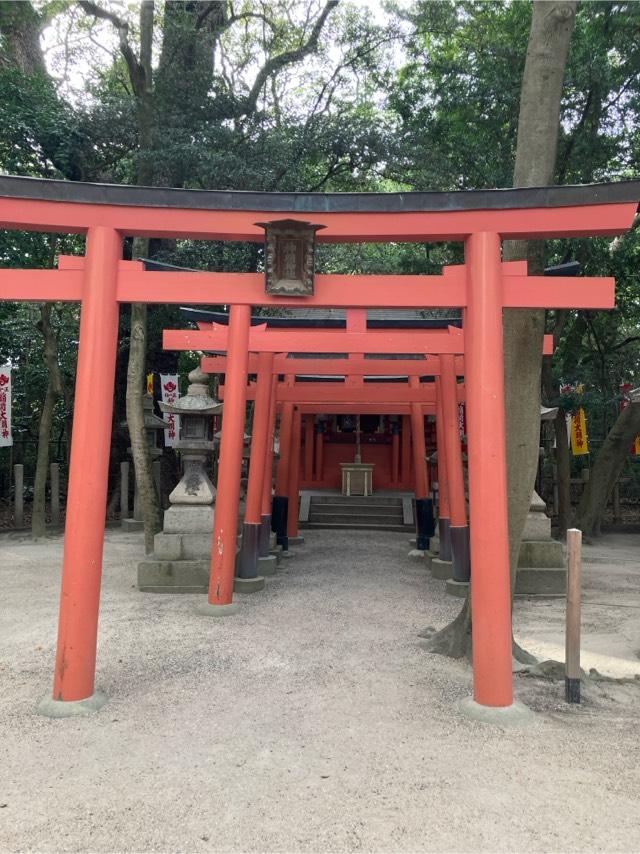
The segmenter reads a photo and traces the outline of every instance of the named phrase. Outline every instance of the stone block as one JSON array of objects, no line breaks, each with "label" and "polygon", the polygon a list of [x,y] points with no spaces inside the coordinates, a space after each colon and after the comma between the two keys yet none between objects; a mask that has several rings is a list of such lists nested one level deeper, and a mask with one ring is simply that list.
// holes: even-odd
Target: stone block
[{"label": "stone block", "polygon": [[453,574],[453,563],[450,561],[444,561],[438,558],[433,558],[431,561],[431,573],[433,578],[441,580],[446,580],[451,578]]},{"label": "stone block", "polygon": [[195,533],[191,534],[182,534],[182,556],[187,559],[203,559],[210,560],[212,549],[212,533]]},{"label": "stone block", "polygon": [[266,576],[271,576],[275,574],[277,570],[278,560],[275,555],[270,555],[268,556],[258,557],[257,567],[259,575]]},{"label": "stone block", "polygon": [[140,520],[136,520],[132,518],[121,519],[121,526],[122,530],[128,533],[141,531],[144,530],[144,522]]},{"label": "stone block", "polygon": [[143,592],[166,593],[208,593],[210,564],[209,560],[192,560],[168,561],[150,558],[138,564],[138,588]]},{"label": "stone block", "polygon": [[551,520],[545,513],[535,512],[528,512],[523,535],[523,540],[546,540],[551,538]]},{"label": "stone block", "polygon": [[234,578],[234,593],[247,594],[258,592],[264,589],[265,585],[265,580],[263,576],[258,576],[255,578],[246,579],[242,578]]},{"label": "stone block", "polygon": [[168,534],[161,532],[154,536],[154,557],[160,560],[180,560],[182,556],[182,539],[180,534]]},{"label": "stone block", "polygon": [[445,590],[448,594],[460,598],[466,598],[469,590],[469,582],[461,582],[450,578],[446,580]]},{"label": "stone block", "polygon": [[529,512],[528,512],[522,537],[523,541],[533,540],[537,541],[542,540],[547,540],[551,538],[551,521],[546,514],[546,505],[542,498],[534,491],[532,497]]},{"label": "stone block", "polygon": [[564,595],[566,591],[566,569],[558,567],[524,567],[518,569],[516,581],[516,595]]},{"label": "stone block", "polygon": [[564,567],[564,557],[562,544],[557,541],[549,539],[550,540],[532,541],[522,541],[520,549],[518,567]]},{"label": "stone block", "polygon": [[213,505],[204,506],[172,505],[164,514],[164,533],[182,533],[186,534],[197,533],[213,533],[214,517],[214,509]]}]

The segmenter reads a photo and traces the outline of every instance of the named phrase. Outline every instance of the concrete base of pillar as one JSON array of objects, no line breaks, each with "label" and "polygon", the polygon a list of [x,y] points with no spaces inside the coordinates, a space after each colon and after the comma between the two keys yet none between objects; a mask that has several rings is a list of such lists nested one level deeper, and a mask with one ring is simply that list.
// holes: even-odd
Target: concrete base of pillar
[{"label": "concrete base of pillar", "polygon": [[536,567],[555,568],[564,567],[564,556],[562,543],[551,539],[538,541],[532,540],[523,541],[520,548],[518,566],[521,567]]},{"label": "concrete base of pillar", "polygon": [[258,577],[245,579],[246,578],[234,578],[234,593],[247,594],[258,592],[264,589],[265,585],[265,578],[262,576],[256,576]]},{"label": "concrete base of pillar", "polygon": [[517,573],[515,595],[553,595],[560,596],[566,594],[566,567],[519,567]]},{"label": "concrete base of pillar", "polygon": [[438,558],[433,558],[431,561],[431,573],[433,578],[441,580],[446,580],[452,577],[453,571],[453,565],[451,561],[445,561]]},{"label": "concrete base of pillar", "polygon": [[239,605],[235,603],[217,605],[205,602],[196,606],[196,612],[201,615],[217,618],[222,617],[231,616],[239,611]]},{"label": "concrete base of pillar", "polygon": [[305,539],[303,535],[295,535],[297,536],[288,537],[288,542],[289,546],[294,545],[304,545]]},{"label": "concrete base of pillar", "polygon": [[461,582],[457,581],[452,578],[446,580],[445,590],[449,594],[459,598],[466,598],[469,590],[469,582]]},{"label": "concrete base of pillar", "polygon": [[121,519],[121,527],[123,531],[128,532],[135,532],[144,530],[144,522],[141,520],[137,520],[131,518],[127,519]]},{"label": "concrete base of pillar", "polygon": [[491,707],[482,705],[470,698],[466,698],[459,703],[459,709],[461,713],[472,720],[501,727],[522,726],[531,723],[535,720],[535,713],[519,701],[515,701],[508,707]]},{"label": "concrete base of pillar", "polygon": [[277,571],[278,559],[275,555],[267,555],[269,556],[259,557],[257,563],[258,574],[264,576],[270,576],[275,575]]},{"label": "concrete base of pillar", "polygon": [[151,557],[138,564],[138,589],[143,592],[160,593],[208,593],[210,569],[210,560],[206,559],[194,560],[158,560]]},{"label": "concrete base of pillar", "polygon": [[94,694],[87,698],[75,701],[70,701],[56,700],[49,696],[40,701],[36,709],[38,714],[47,717],[56,719],[88,715],[96,712],[105,704],[107,699],[105,695],[99,692],[95,692]]},{"label": "concrete base of pillar", "polygon": [[409,558],[422,561],[428,553],[426,550],[414,548],[408,554]]}]

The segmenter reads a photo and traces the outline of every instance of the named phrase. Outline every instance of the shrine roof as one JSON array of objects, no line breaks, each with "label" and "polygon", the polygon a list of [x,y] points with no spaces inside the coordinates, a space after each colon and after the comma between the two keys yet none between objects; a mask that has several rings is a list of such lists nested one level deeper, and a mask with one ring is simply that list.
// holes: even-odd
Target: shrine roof
[{"label": "shrine roof", "polygon": [[96,205],[135,206],[211,210],[317,213],[398,212],[496,210],[628,203],[640,201],[640,181],[621,181],[597,184],[467,190],[433,191],[341,193],[271,192],[187,189],[92,183],[3,175],[0,179],[0,196],[10,198],[82,203]]},{"label": "shrine roof", "polygon": [[[279,316],[269,315],[252,316],[250,323],[254,326],[265,324],[272,328],[323,328],[346,329],[346,309],[325,308],[317,309],[301,308],[287,309],[286,315]],[[367,327],[372,329],[379,328],[403,328],[440,329],[452,326],[462,326],[461,317],[427,317],[422,311],[407,309],[367,309]],[[218,312],[182,306],[180,310],[186,320],[196,323],[211,323],[228,324],[229,316],[227,312]]]}]

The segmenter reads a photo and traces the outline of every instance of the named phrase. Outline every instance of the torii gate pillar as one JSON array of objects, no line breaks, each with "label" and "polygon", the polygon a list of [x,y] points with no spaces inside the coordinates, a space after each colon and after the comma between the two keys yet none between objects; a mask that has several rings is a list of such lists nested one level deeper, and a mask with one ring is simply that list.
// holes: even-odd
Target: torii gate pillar
[{"label": "torii gate pillar", "polygon": [[232,602],[235,570],[243,443],[246,409],[246,393],[251,309],[249,305],[231,305],[230,310],[228,351],[227,392],[224,403],[218,474],[218,494],[224,499],[217,502],[214,518],[211,571],[208,598],[208,602],[198,606],[198,612],[211,616],[224,616],[237,611],[237,606]]},{"label": "torii gate pillar", "polygon": [[444,448],[446,459],[446,469],[448,477],[448,493],[450,513],[450,525],[449,532],[453,565],[453,580],[458,583],[468,584],[470,577],[469,532],[467,522],[464,477],[458,415],[457,383],[453,355],[443,354],[441,358],[441,373],[442,408],[444,420]]},{"label": "torii gate pillar", "polygon": [[450,519],[449,486],[449,476],[446,461],[445,431],[442,398],[442,384],[441,377],[435,377],[436,389],[436,429],[438,484],[438,518],[439,540],[439,560],[451,562]]},{"label": "torii gate pillar", "polygon": [[94,690],[97,638],[110,447],[119,314],[117,298],[117,279],[118,263],[122,255],[122,237],[117,231],[104,227],[89,228],[87,237],[75,395],[72,450],[70,465],[60,610],[53,696],[45,698],[39,706],[40,713],[54,717],[73,716],[101,706],[106,699]]},{"label": "torii gate pillar", "polygon": [[513,706],[512,665],[512,639],[507,492],[506,440],[504,397],[504,369],[501,279],[501,242],[498,233],[481,232],[469,236],[465,249],[468,272],[468,301],[465,332],[465,377],[468,432],[471,562],[471,609],[473,628],[474,703],[482,706],[503,708]]}]

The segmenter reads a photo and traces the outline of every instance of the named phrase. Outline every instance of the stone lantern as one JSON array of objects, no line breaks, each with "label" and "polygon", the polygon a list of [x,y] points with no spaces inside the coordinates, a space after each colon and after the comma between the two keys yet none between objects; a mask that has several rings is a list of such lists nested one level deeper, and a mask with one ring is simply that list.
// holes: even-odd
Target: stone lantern
[{"label": "stone lantern", "polygon": [[169,496],[170,506],[164,515],[163,530],[154,537],[154,553],[138,565],[138,588],[150,592],[165,592],[206,593],[208,588],[216,490],[205,469],[205,464],[215,447],[213,416],[222,412],[222,404],[209,395],[207,374],[197,368],[190,373],[187,394],[172,404],[161,404],[162,411],[180,415],[180,429],[176,448],[181,451],[184,471],[182,478]]},{"label": "stone lantern", "polygon": [[169,497],[170,504],[207,505],[214,503],[216,490],[204,468],[205,462],[214,449],[213,416],[222,412],[222,404],[209,395],[208,384],[208,376],[198,367],[189,374],[190,383],[185,396],[181,397],[174,403],[159,403],[163,412],[179,415],[179,436],[175,447],[181,451],[184,473],[181,479]]}]

